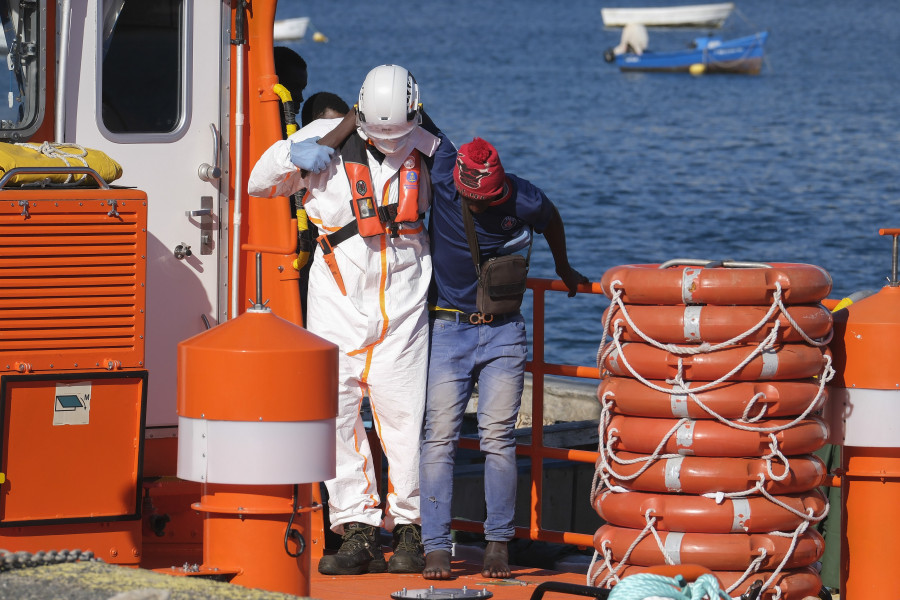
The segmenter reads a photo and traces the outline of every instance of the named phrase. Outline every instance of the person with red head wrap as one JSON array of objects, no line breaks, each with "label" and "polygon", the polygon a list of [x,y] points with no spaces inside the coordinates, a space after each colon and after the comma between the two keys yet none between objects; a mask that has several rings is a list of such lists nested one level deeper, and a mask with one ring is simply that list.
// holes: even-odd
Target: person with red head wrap
[{"label": "person with red head wrap", "polygon": [[426,554],[423,578],[442,580],[451,578],[450,555],[452,546],[450,532],[453,468],[464,412],[477,382],[478,388],[478,425],[481,451],[485,454],[486,547],[482,575],[493,579],[510,577],[507,541],[512,540],[517,471],[513,433],[523,391],[527,344],[524,320],[518,309],[505,314],[482,314],[477,307],[478,278],[463,219],[464,211],[471,213],[481,261],[530,248],[533,230],[543,234],[550,247],[557,273],[573,295],[588,279],[569,265],[563,223],[555,205],[531,182],[506,172],[494,145],[479,137],[457,149],[424,113],[422,126],[441,140],[431,168],[433,194],[429,230],[434,274],[429,295],[431,335],[424,432],[420,461],[420,483],[422,538]]}]

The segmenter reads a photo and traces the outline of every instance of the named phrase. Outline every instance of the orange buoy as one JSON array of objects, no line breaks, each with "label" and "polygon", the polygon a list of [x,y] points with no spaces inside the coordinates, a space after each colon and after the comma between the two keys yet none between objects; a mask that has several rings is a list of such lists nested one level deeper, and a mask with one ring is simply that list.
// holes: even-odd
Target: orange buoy
[{"label": "orange buoy", "polygon": [[[774,598],[777,588],[780,592],[780,600],[803,600],[808,597],[817,598],[822,583],[815,570],[809,566],[795,569],[784,569],[775,577],[772,586],[765,590],[758,596],[758,600],[770,600]],[[766,582],[773,574],[772,570],[759,570],[746,577],[743,571],[712,571],[720,582],[722,589],[726,589],[733,598],[746,593],[757,581]],[[667,569],[660,573],[660,565],[650,567],[625,565],[617,573],[619,579],[640,573],[650,573],[668,576],[672,572]],[[589,574],[589,579],[599,584],[604,575],[609,581],[602,586],[611,588],[615,580],[610,576],[602,563],[598,563]],[[679,567],[690,567],[689,572],[693,574],[694,570],[690,565],[672,565],[676,576]]]},{"label": "orange buoy", "polygon": [[[610,474],[610,480],[613,484],[635,490],[661,493],[680,492],[689,494],[734,493],[754,489],[760,480],[764,480],[763,489],[772,494],[787,494],[804,492],[824,484],[828,477],[824,463],[815,455],[790,456],[786,477],[780,480],[773,480],[768,469],[768,462],[761,458],[729,458],[680,456],[671,458],[650,460],[648,455],[618,451],[615,455],[618,460],[610,465],[615,474]],[[772,460],[771,465],[772,473],[780,478],[785,472],[785,467],[781,462]],[[649,466],[641,474],[636,475],[649,460]],[[628,464],[621,464],[617,461],[628,461]]]},{"label": "orange buoy", "polygon": [[[724,265],[738,265],[734,268],[722,266],[683,266],[683,261],[672,261],[663,265],[651,264],[623,265],[607,270],[601,280],[601,290],[612,299],[618,290],[622,292],[621,300],[629,304],[666,305],[697,304],[735,305],[768,305],[772,303],[776,289],[780,286],[783,302],[794,304],[818,303],[831,292],[832,282],[830,275],[821,267],[805,264],[775,263],[768,265],[752,263],[747,267],[739,266],[748,263],[724,263]],[[708,263],[714,265],[723,263]]]},{"label": "orange buoy", "polygon": [[[848,390],[847,395],[884,396],[882,403],[892,407],[899,400],[900,380],[897,368],[900,364],[900,346],[897,342],[900,337],[900,285],[883,287],[881,291],[852,304],[834,314],[834,324],[835,336],[830,346],[833,350],[836,375],[831,384],[833,388]],[[856,428],[852,421],[842,430],[852,443],[859,441],[872,446],[871,430],[865,427]],[[856,410],[865,410],[871,402],[861,402]],[[849,414],[845,417],[855,420],[862,417],[860,413]],[[878,410],[874,421],[880,421],[884,415]],[[897,440],[891,437],[887,442],[897,445]],[[872,394],[853,390],[873,390]],[[863,438],[854,438],[854,434],[862,434]],[[870,420],[874,417],[866,415],[865,419]]]},{"label": "orange buoy", "polygon": [[815,529],[809,528],[796,537],[773,535],[762,533],[729,533],[721,534],[663,531],[657,532],[659,540],[645,530],[620,527],[607,524],[597,530],[593,539],[594,548],[602,554],[608,549],[613,559],[618,562],[626,557],[630,565],[649,566],[663,564],[696,563],[715,571],[745,570],[757,558],[761,569],[775,569],[786,559],[783,568],[795,568],[809,566],[823,555],[825,544],[824,539]]},{"label": "orange buoy", "polygon": [[[653,306],[631,305],[627,307],[627,319],[619,305],[613,305],[604,312],[603,323],[610,317],[612,329],[621,328],[621,340],[638,342],[645,341],[638,331],[656,341],[663,343],[724,343],[747,333],[742,342],[761,342],[778,326],[777,342],[803,342],[804,338],[801,332],[811,339],[822,339],[832,330],[832,315],[823,305],[800,305],[787,307],[789,319],[778,310],[767,319],[770,307],[764,306],[732,306],[698,305]],[[791,320],[798,326],[800,331],[796,330]]]},{"label": "orange buoy", "polygon": [[[751,356],[756,346],[737,345],[699,354],[678,355],[648,344],[628,342],[621,345],[621,354],[618,347],[606,354],[603,366],[613,375],[634,376],[634,371],[647,379],[671,379],[680,373],[683,380],[696,381],[715,381],[725,377],[736,367]],[[826,351],[818,347],[799,344],[783,344],[754,356],[746,365],[731,376],[731,380],[746,381],[798,379],[812,377],[821,373],[826,363]]]},{"label": "orange buoy", "polygon": [[[750,424],[736,423],[732,426],[716,421],[667,418],[653,418],[616,415],[611,420],[606,429],[608,437],[615,439],[611,447],[616,450],[647,454],[651,454],[662,444],[658,452],[707,457],[745,457],[764,456],[770,454],[773,435],[779,451],[786,455],[806,454],[814,452],[823,446],[828,438],[828,428],[824,421],[814,416],[800,420],[793,424],[791,419],[768,419]],[[743,429],[736,426],[753,429]]]},{"label": "orange buoy", "polygon": [[898,240],[900,229],[880,229],[879,234],[893,236],[892,272],[888,286],[834,313],[834,337],[830,345],[834,354],[836,375],[832,382],[830,413],[835,443],[842,445],[842,463],[841,492],[843,503],[841,518],[841,559],[840,590],[843,598],[884,598],[897,596],[898,576],[897,564],[900,560],[900,539],[892,514],[900,502],[900,356],[900,282],[898,278]]},{"label": "orange buoy", "polygon": [[826,515],[827,501],[823,493],[816,488],[804,493],[775,496],[775,501],[762,496],[738,497],[717,502],[714,498],[682,494],[657,494],[633,491],[620,492],[606,491],[596,497],[593,504],[600,517],[611,524],[634,529],[640,529],[646,526],[648,515],[655,518],[654,528],[658,530],[705,533],[764,533],[774,531],[793,531],[806,519],[795,513],[804,514],[816,519]]},{"label": "orange buoy", "polygon": [[[706,391],[690,393],[662,380],[651,380],[651,384],[668,392],[652,388],[633,378],[609,376],[603,380],[598,389],[598,399],[603,403],[605,398],[612,402],[612,412],[637,416],[715,418],[697,402],[724,418],[729,419],[750,418],[758,416],[777,417],[802,414],[808,409],[812,412],[821,408],[827,396],[827,390],[811,379],[804,381],[738,382],[725,382]],[[702,384],[688,384],[688,389]]]},{"label": "orange buoy", "polygon": [[234,584],[308,597],[311,544],[312,483],[335,476],[335,419],[337,415],[338,347],[277,316],[258,302],[252,310],[178,344],[178,395],[179,433],[177,473],[180,478],[204,483],[202,497],[192,508],[204,514],[203,571],[233,573]]},{"label": "orange buoy", "polygon": [[337,387],[338,347],[267,310],[249,310],[240,316],[181,342],[178,347],[178,391],[179,439],[178,476],[184,479],[204,482],[265,485],[321,481],[334,476],[334,456],[324,455],[321,460],[272,461],[272,457],[318,454],[320,449],[334,445],[334,420],[337,414]]}]

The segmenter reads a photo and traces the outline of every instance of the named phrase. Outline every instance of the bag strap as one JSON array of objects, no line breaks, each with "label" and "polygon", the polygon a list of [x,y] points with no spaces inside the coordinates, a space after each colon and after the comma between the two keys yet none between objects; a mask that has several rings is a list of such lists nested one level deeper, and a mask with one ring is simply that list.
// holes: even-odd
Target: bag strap
[{"label": "bag strap", "polygon": [[[477,235],[475,231],[474,222],[471,211],[467,209],[465,203],[461,200],[460,202],[463,220],[467,238],[471,253],[478,277],[480,278],[481,265],[479,248],[477,240]],[[526,269],[530,264],[530,257],[533,247],[533,232],[529,240],[528,251],[526,257]]]},{"label": "bag strap", "polygon": [[480,266],[480,253],[472,215],[464,202],[460,199],[461,210],[467,238],[477,275],[480,279],[481,264]]}]

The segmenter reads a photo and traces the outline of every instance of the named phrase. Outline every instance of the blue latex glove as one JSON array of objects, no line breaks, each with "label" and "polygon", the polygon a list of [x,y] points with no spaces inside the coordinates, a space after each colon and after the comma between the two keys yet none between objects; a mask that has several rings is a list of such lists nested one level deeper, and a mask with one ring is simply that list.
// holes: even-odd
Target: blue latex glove
[{"label": "blue latex glove", "polygon": [[290,150],[290,154],[291,162],[300,169],[313,173],[318,173],[324,170],[330,161],[334,151],[332,147],[320,145],[316,143],[319,137],[315,137],[298,142],[291,143]]}]

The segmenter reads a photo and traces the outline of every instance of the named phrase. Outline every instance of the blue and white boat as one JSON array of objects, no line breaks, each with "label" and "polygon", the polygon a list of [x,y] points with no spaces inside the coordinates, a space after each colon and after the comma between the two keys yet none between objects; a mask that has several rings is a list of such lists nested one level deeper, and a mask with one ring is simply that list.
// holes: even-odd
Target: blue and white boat
[{"label": "blue and white boat", "polygon": [[752,35],[726,40],[719,36],[707,36],[695,38],[688,49],[661,52],[653,51],[644,51],[639,53],[629,47],[629,51],[619,53],[608,49],[604,56],[607,62],[615,62],[621,71],[667,72],[722,73],[760,74],[768,32],[763,31]]}]

